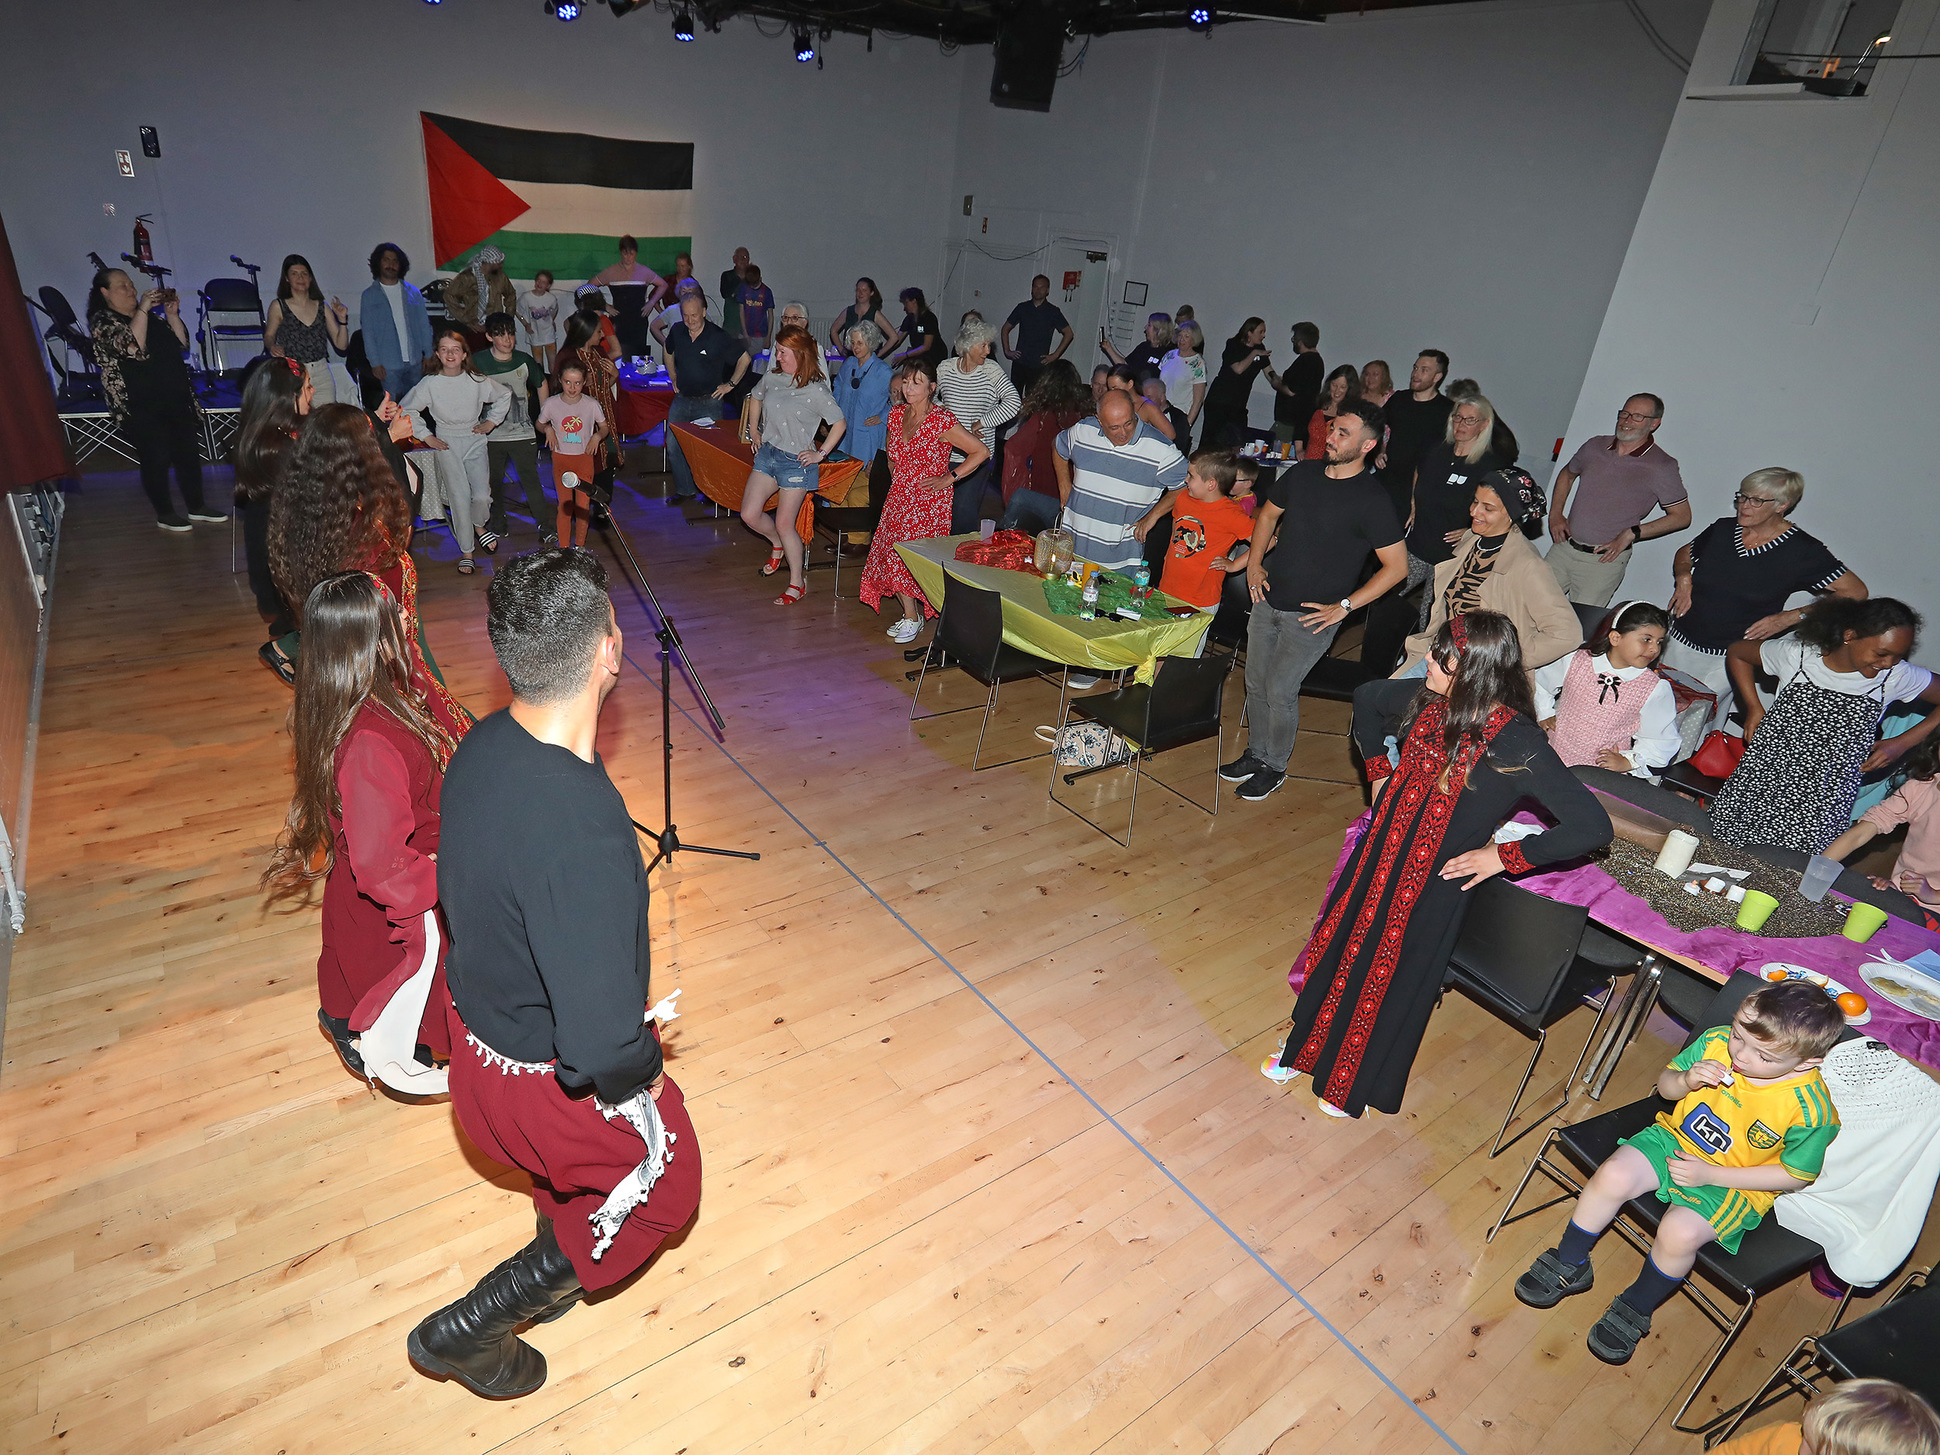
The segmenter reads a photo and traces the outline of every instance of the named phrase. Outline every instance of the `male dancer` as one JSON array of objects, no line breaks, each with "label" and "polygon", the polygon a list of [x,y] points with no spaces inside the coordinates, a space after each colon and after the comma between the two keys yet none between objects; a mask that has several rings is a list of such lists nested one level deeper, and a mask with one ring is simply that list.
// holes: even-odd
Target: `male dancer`
[{"label": "male dancer", "polygon": [[620,671],[622,642],[598,559],[585,549],[555,548],[517,557],[496,573],[488,592],[488,634],[513,691],[513,704],[477,723],[450,764],[443,785],[439,889],[451,930],[452,1099],[464,1131],[486,1155],[531,1174],[539,1235],[461,1299],[423,1320],[408,1337],[411,1360],[427,1375],[455,1378],[479,1395],[503,1399],[533,1392],[546,1380],[545,1358],[512,1331],[563,1315],[583,1294],[612,1286],[639,1269],[698,1208],[701,1176],[698,1145],[679,1088],[667,1078],[649,1008],[649,884],[628,812],[594,750],[599,712]]}]

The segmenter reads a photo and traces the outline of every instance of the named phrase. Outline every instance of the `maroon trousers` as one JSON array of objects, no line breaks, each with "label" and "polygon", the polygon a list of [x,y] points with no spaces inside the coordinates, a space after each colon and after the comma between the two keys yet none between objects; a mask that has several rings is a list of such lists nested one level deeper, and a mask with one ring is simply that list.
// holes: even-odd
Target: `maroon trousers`
[{"label": "maroon trousers", "polygon": [[553,1220],[557,1240],[588,1292],[616,1285],[645,1264],[666,1238],[686,1225],[698,1210],[702,1175],[698,1142],[679,1087],[669,1077],[655,1106],[673,1139],[667,1167],[645,1201],[635,1208],[599,1261],[592,1258],[594,1235],[589,1219],[613,1190],[645,1157],[645,1145],[625,1119],[603,1117],[591,1095],[578,1099],[564,1093],[551,1069],[516,1071],[486,1056],[470,1038],[454,1006],[450,1013],[452,1102],[467,1136],[488,1156],[531,1175],[536,1209]]}]

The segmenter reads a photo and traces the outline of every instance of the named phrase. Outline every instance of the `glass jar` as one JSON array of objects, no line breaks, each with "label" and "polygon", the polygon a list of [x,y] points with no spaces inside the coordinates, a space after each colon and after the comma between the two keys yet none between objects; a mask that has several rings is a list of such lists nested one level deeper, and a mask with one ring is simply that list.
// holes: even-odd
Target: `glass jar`
[{"label": "glass jar", "polygon": [[1060,527],[1053,527],[1037,534],[1034,541],[1033,560],[1034,569],[1042,576],[1060,576],[1068,573],[1075,556],[1075,539],[1072,533]]}]

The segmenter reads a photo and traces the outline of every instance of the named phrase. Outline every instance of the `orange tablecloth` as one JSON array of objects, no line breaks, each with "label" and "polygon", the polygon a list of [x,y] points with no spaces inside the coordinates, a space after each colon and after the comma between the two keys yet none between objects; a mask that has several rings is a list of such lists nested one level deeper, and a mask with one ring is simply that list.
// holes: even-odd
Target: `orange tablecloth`
[{"label": "orange tablecloth", "polygon": [[[708,498],[729,509],[738,511],[753,462],[753,449],[738,438],[738,425],[724,424],[702,427],[674,422],[669,427],[677,437],[698,488]],[[814,493],[839,504],[845,499],[865,464],[857,459],[826,462],[820,467],[818,488]],[[799,535],[806,541],[814,535],[813,495],[804,497],[797,523]],[[779,498],[779,490],[765,502],[766,508],[775,509]]]}]

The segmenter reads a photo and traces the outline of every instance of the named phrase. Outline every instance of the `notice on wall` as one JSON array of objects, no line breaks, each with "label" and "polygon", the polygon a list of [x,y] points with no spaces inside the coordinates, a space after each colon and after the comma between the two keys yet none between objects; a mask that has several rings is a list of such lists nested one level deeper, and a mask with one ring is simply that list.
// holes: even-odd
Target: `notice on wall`
[{"label": "notice on wall", "polygon": [[115,155],[118,172],[122,177],[131,178],[135,175],[131,152],[127,150],[116,150]]}]

